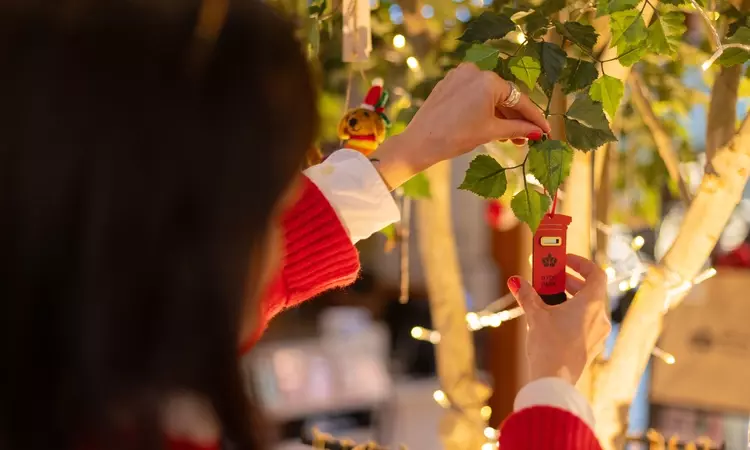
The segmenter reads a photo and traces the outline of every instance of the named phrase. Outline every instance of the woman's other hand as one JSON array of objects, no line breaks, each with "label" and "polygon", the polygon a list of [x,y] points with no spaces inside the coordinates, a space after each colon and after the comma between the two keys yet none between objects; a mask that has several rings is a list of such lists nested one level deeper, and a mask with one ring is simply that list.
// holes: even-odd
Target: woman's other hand
[{"label": "woman's other hand", "polygon": [[451,71],[436,86],[403,133],[384,142],[372,156],[380,161],[379,170],[390,187],[395,188],[417,173],[440,161],[452,158],[472,150],[478,146],[494,140],[540,140],[543,133],[550,133],[550,127],[542,112],[525,94],[521,94],[518,103],[511,108],[503,107],[511,92],[511,84],[491,71],[482,71],[471,63],[464,63]]},{"label": "woman's other hand", "polygon": [[600,353],[611,330],[611,325],[605,308],[607,277],[603,270],[591,261],[576,255],[568,255],[568,266],[580,275],[583,279],[567,273],[566,290],[573,296],[563,303],[555,306],[546,305],[528,282],[518,277],[511,277],[508,281],[508,287],[524,311],[528,322],[527,353],[531,381],[542,378],[555,377],[564,379],[572,384],[576,384],[586,366]]}]

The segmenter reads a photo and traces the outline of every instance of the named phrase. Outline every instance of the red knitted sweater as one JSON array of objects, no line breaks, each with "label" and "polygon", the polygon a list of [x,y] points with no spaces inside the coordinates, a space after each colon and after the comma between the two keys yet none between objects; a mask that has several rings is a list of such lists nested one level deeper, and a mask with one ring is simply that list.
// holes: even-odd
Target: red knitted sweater
[{"label": "red knitted sweater", "polygon": [[[329,289],[347,286],[356,280],[360,265],[357,252],[335,211],[323,195],[313,183],[305,179],[303,193],[297,203],[284,217],[285,253],[283,268],[270,288],[262,305],[262,322],[256,334],[241,346],[243,352],[248,351],[262,334],[269,321],[282,310],[292,307]],[[582,420],[570,413],[560,409],[539,406],[527,409],[511,415],[505,422],[501,430],[500,444],[503,450],[600,450],[592,432]],[[169,450],[219,450],[219,442],[213,445],[171,440],[169,444]]]}]

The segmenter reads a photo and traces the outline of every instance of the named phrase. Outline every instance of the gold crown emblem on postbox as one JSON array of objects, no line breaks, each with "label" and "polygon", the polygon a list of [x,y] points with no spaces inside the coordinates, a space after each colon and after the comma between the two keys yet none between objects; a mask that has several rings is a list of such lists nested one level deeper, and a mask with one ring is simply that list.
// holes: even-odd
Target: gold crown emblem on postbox
[{"label": "gold crown emblem on postbox", "polygon": [[555,258],[551,253],[543,258],[542,257],[542,262],[545,267],[554,267],[557,263],[557,258]]}]

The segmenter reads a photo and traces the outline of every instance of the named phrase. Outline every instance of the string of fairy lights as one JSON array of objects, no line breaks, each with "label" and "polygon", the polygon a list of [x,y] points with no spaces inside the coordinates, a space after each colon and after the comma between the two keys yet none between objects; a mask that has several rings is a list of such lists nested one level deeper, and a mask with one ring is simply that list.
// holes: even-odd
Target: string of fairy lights
[{"label": "string of fairy lights", "polygon": [[[481,311],[466,313],[466,320],[467,328],[472,332],[481,330],[485,328],[496,328],[504,323],[522,316],[524,312],[520,306],[505,309],[516,301],[510,293],[494,301]],[[627,257],[637,260],[637,265],[630,270],[618,273],[612,265],[604,267],[609,286],[616,286],[619,291],[623,293],[638,287],[651,265],[642,258],[640,252],[645,243],[645,238],[637,235],[628,243],[631,254]],[[685,294],[693,287],[715,276],[717,272],[715,268],[710,267],[691,280],[681,280],[670,284],[667,289],[664,306],[665,311],[669,310],[673,298]],[[412,338],[434,344],[439,344],[441,339],[440,332],[422,327],[414,327],[411,331]],[[676,358],[671,354],[655,346],[652,355],[670,365],[675,364]],[[615,234],[611,227],[600,223],[597,227],[614,239],[624,239],[621,235]]]}]

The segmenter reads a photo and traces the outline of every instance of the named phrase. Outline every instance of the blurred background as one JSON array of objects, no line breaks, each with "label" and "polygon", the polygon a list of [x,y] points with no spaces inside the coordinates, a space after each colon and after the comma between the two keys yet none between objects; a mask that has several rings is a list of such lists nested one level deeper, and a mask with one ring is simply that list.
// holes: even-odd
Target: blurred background
[{"label": "blurred background", "polygon": [[[404,444],[415,450],[440,449],[438,426],[446,404],[436,372],[435,356],[429,333],[432,326],[426,284],[418,246],[420,227],[409,223],[409,302],[400,302],[402,240],[390,251],[386,251],[392,230],[359,243],[363,269],[359,281],[349,289],[328,293],[276,318],[260,344],[246,359],[247,370],[268,414],[279,426],[284,438],[279,450],[303,449],[298,438],[315,426],[325,432],[363,442],[372,439],[386,445]],[[706,265],[715,276],[696,286],[676,312],[668,314],[664,332],[629,412],[629,448],[649,448],[641,439],[651,428],[668,437],[678,435],[683,441],[709,437],[718,449],[741,450],[748,448],[749,390],[745,380],[750,372],[750,335],[743,319],[750,316],[750,305],[740,293],[750,291],[750,188],[746,192]],[[371,0],[372,53],[367,61],[352,66],[341,61],[340,5],[315,0],[306,5],[318,8],[303,25],[301,35],[317,68],[321,94],[320,107],[324,120],[320,146],[325,156],[340,146],[335,127],[346,108],[360,103],[372,79],[380,78],[391,95],[388,112],[393,121],[392,134],[402,131],[416,108],[448,67],[459,62],[466,48],[456,40],[469,20],[484,11],[498,11],[517,5],[497,0]],[[592,194],[597,260],[606,262],[614,327],[609,348],[634,297],[646,266],[660,260],[675,238],[686,212],[676,182],[670,176],[653,135],[632,96],[626,91],[620,124],[620,141],[605,155],[608,187]],[[700,16],[688,13],[683,46],[677,59],[648,54],[634,69],[642,81],[652,113],[658,116],[676,151],[680,173],[693,193],[704,175],[708,105],[717,70],[700,70],[709,49]],[[488,202],[466,191],[451,190],[452,219],[467,311],[512,309],[515,305],[496,301],[506,293],[505,280],[513,274],[529,275],[530,235],[527,227],[514,218],[507,198]],[[523,317],[483,327],[473,333],[479,376],[495,390],[485,414],[496,427],[511,411],[516,392],[526,382]],[[510,161],[521,159],[524,150],[496,143],[476,150]],[[474,153],[455,160],[451,167],[451,186],[459,186]],[[750,82],[743,74],[738,88],[737,121],[745,118]],[[292,13],[301,7],[296,1],[278,3]]]}]

